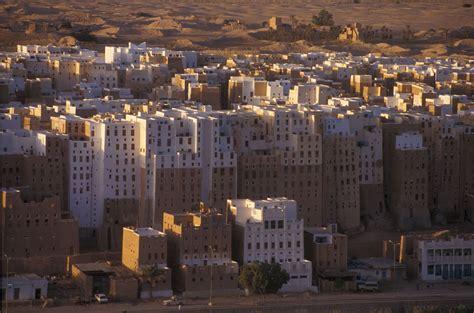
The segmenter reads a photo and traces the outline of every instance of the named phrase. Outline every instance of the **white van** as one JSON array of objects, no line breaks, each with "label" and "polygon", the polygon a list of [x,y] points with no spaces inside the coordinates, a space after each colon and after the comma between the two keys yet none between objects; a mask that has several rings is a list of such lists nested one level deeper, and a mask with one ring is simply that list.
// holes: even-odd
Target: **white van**
[{"label": "white van", "polygon": [[379,291],[379,286],[377,281],[366,281],[358,283],[358,289],[361,291],[370,291],[375,292]]}]

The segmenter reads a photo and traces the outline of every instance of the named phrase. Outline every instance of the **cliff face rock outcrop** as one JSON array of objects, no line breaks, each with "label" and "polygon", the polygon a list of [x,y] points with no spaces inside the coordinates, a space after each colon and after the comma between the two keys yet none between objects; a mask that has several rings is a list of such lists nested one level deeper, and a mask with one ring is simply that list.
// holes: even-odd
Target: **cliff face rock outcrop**
[{"label": "cliff face rock outcrop", "polygon": [[70,36],[65,36],[60,39],[59,42],[58,42],[60,46],[70,47],[75,46],[77,45],[77,41],[74,37]]}]

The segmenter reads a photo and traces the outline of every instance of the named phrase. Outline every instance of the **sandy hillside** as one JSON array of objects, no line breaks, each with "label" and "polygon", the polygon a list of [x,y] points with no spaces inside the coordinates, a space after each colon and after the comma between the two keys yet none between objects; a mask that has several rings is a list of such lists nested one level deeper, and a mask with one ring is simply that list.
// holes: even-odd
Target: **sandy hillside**
[{"label": "sandy hillside", "polygon": [[[360,0],[358,5],[352,0],[255,0],[251,1],[237,0],[202,0],[198,1],[184,0],[169,1],[147,0],[74,1],[69,0],[0,0],[0,48],[11,50],[19,43],[46,43],[52,41],[58,44],[62,37],[73,36],[82,45],[90,47],[101,47],[106,44],[123,44],[129,41],[139,42],[146,41],[153,45],[204,50],[285,52],[285,50],[308,51],[329,49],[349,51],[359,54],[373,51],[396,55],[414,54],[439,55],[462,54],[473,55],[472,42],[459,42],[474,39],[474,0],[451,0],[425,1],[403,0]],[[252,35],[272,16],[281,16],[288,24],[291,14],[301,23],[308,23],[323,7],[333,14],[336,25],[341,25],[356,22],[378,28],[384,26],[399,32],[410,25],[418,45],[409,46],[396,42],[361,43],[351,44],[334,42],[313,44],[301,41],[289,42],[280,42],[261,40]],[[457,40],[446,40],[448,32],[457,32],[462,27],[472,27],[473,31],[456,36]]]}]

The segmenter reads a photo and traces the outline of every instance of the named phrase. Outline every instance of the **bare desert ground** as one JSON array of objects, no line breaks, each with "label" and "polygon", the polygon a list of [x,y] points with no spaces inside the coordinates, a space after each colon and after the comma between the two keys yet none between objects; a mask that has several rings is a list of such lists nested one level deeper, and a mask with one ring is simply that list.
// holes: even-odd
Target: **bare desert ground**
[{"label": "bare desert ground", "polygon": [[[184,0],[165,1],[153,0],[104,0],[100,1],[46,0],[0,0],[0,45],[1,49],[14,50],[17,43],[49,43],[74,44],[74,37],[82,46],[100,48],[106,44],[120,44],[146,41],[151,44],[172,48],[206,50],[222,53],[245,52],[273,52],[331,50],[350,51],[357,54],[376,52],[397,55],[474,55],[474,0],[428,1],[392,0],[319,0],[266,0],[198,0],[194,1]],[[312,16],[317,14],[323,8],[332,13],[336,26],[356,22],[377,28],[385,26],[397,33],[410,26],[415,35],[416,42],[411,43],[385,42],[370,43],[310,42],[305,41],[281,42],[260,39],[253,34],[267,30],[262,24],[272,16],[279,16],[288,23],[292,14],[299,23],[310,23]],[[460,31],[461,35],[446,36]]]}]

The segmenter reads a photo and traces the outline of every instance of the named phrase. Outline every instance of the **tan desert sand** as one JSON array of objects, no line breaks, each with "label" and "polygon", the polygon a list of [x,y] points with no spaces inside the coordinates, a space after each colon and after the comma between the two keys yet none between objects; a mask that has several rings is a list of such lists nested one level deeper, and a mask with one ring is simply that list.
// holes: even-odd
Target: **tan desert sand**
[{"label": "tan desert sand", "polygon": [[[322,51],[328,50],[347,51],[357,54],[376,52],[392,55],[463,55],[469,57],[473,55],[472,41],[474,34],[474,0],[440,0],[436,1],[396,0],[341,0],[337,1],[323,0],[220,0],[177,0],[173,1],[145,0],[78,1],[66,0],[0,0],[0,43],[2,49],[13,50],[17,44],[33,43],[44,44],[51,42],[58,44],[66,43],[60,39],[69,36],[73,37],[83,46],[101,49],[104,45],[122,45],[129,41],[136,42],[146,41],[150,44],[168,47],[228,52],[233,51],[253,52]],[[344,25],[356,22],[375,28],[386,27],[399,34],[409,25],[417,44],[392,41],[384,41],[368,43],[360,42],[353,43],[330,41],[312,43],[307,41],[281,42],[259,39],[254,34],[268,30],[262,25],[272,16],[280,16],[286,24],[293,14],[298,23],[310,23],[312,17],[324,8],[331,12],[337,25]],[[447,38],[456,31],[454,39]]]}]

